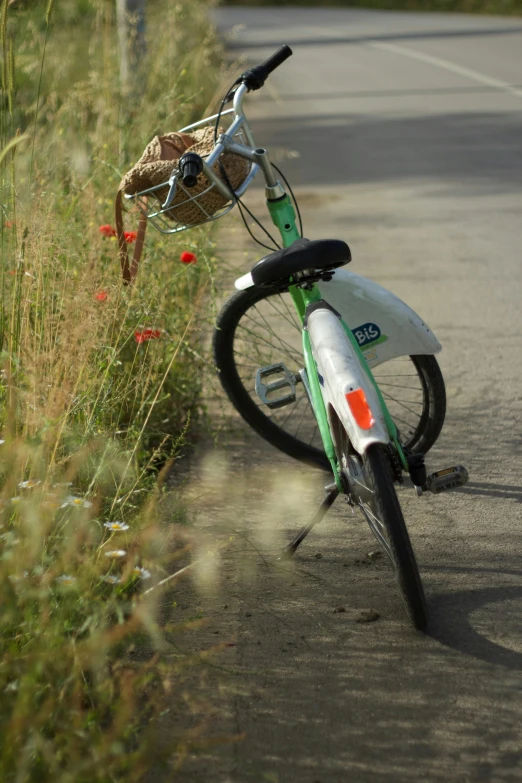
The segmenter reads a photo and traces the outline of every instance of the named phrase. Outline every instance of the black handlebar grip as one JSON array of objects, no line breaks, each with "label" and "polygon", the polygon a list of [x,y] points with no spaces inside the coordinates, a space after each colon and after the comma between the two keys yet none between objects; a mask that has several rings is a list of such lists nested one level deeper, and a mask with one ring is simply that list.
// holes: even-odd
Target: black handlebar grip
[{"label": "black handlebar grip", "polygon": [[292,49],[287,45],[282,45],[274,54],[265,61],[262,65],[266,70],[267,75],[271,73],[293,54]]},{"label": "black handlebar grip", "polygon": [[179,169],[183,185],[189,188],[195,187],[199,175],[203,169],[203,162],[201,157],[196,153],[187,152],[183,154],[179,161]]},{"label": "black handlebar grip", "polygon": [[272,72],[288,58],[294,53],[288,45],[283,45],[270,57],[264,63],[247,70],[236,80],[235,84],[243,83],[247,86],[249,90],[258,90],[263,86],[268,76]]}]

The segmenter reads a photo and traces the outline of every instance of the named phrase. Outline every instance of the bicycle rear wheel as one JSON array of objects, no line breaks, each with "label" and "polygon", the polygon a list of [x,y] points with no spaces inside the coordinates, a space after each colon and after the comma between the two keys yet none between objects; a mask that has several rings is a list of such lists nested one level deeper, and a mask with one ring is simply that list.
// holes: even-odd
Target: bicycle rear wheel
[{"label": "bicycle rear wheel", "polygon": [[414,553],[394,485],[388,453],[382,445],[374,444],[369,447],[362,458],[351,450],[347,436],[341,448],[342,471],[351,500],[360,508],[372,532],[390,560],[408,614],[413,625],[419,630],[425,630],[427,623],[427,610],[423,587]]},{"label": "bicycle rear wheel", "polygon": [[[328,471],[330,466],[325,454],[315,418],[302,383],[297,384],[295,402],[273,411],[262,403],[255,391],[256,369],[281,362],[294,374],[304,367],[301,337],[302,328],[289,293],[254,287],[234,294],[225,304],[218,317],[213,339],[214,358],[223,387],[234,406],[249,425],[275,447],[297,459]],[[436,360],[433,356],[403,356],[380,365],[372,370],[391,415],[398,427],[402,443],[413,452],[427,453],[439,435],[444,421],[446,402],[444,382]]]}]

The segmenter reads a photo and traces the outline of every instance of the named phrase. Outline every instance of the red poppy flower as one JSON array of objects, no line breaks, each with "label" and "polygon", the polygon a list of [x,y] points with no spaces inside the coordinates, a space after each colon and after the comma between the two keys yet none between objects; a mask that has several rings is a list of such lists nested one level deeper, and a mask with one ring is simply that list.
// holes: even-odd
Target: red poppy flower
[{"label": "red poppy flower", "polygon": [[113,237],[117,236],[116,231],[113,227],[108,224],[99,227],[99,230],[102,235],[108,237]]},{"label": "red poppy flower", "polygon": [[137,232],[133,231],[128,231],[130,232],[124,232],[124,236],[126,243],[130,243],[134,242],[137,238]]},{"label": "red poppy flower", "polygon": [[106,291],[100,290],[94,295],[95,300],[100,301],[106,301],[108,295]]},{"label": "red poppy flower", "polygon": [[161,337],[161,331],[157,329],[149,329],[151,328],[140,331],[136,331],[134,335],[137,343],[140,344],[148,340],[157,339]]},{"label": "red poppy flower", "polygon": [[8,228],[12,228],[14,224],[12,221],[8,220],[6,220],[5,223],[5,227]]},{"label": "red poppy flower", "polygon": [[180,256],[180,261],[185,264],[195,264],[197,260],[197,258],[195,254],[191,252],[187,251],[183,251]]}]

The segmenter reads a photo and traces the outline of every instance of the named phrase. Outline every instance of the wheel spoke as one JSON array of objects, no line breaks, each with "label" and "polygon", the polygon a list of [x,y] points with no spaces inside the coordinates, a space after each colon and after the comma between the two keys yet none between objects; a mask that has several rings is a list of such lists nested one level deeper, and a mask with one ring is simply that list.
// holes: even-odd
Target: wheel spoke
[{"label": "wheel spoke", "polygon": [[[310,408],[309,403],[308,406],[305,406],[301,415],[301,417],[299,421],[297,429],[294,433],[294,437],[297,437],[298,434],[304,419],[308,412],[309,414],[313,416],[312,412]],[[308,401],[305,395],[300,399],[299,403],[300,402],[304,399]]]},{"label": "wheel spoke", "polygon": [[286,342],[286,341],[282,339],[280,335],[275,333],[271,328],[267,322],[266,319],[256,306],[255,309],[260,318],[261,317],[265,324],[267,330],[280,342],[282,346],[286,346],[289,351],[294,353],[298,353],[297,349]]},{"label": "wheel spoke", "polygon": [[[240,351],[234,350],[235,355],[239,356],[248,360],[251,361],[252,358],[251,355],[247,355],[243,353]],[[236,362],[233,363],[236,364]]]},{"label": "wheel spoke", "polygon": [[421,416],[422,415],[417,412],[412,410],[406,405],[389,394],[384,392],[382,392],[383,396],[390,400],[391,400],[396,403],[416,417],[420,418]]},{"label": "wheel spoke", "polygon": [[415,426],[409,422],[408,422],[396,415],[392,415],[392,419],[395,421],[399,421],[400,423],[404,425],[411,430],[415,431],[416,427],[418,424]]},{"label": "wheel spoke", "polygon": [[384,383],[380,382],[380,378],[377,377],[376,379],[379,385],[379,386],[383,386],[395,388],[399,388],[407,390],[415,391],[418,392],[423,390],[420,386],[414,387],[395,384],[388,383]]},{"label": "wheel spoke", "polygon": [[[262,336],[243,325],[240,326],[241,330],[247,333],[251,337],[277,352],[282,352],[290,357],[295,361],[302,363],[302,356],[293,348],[287,344],[280,338],[276,335],[273,336],[279,341],[280,345],[274,345],[274,343],[270,342]],[[273,331],[268,333],[273,334]],[[249,318],[253,321],[255,319]]]},{"label": "wheel spoke", "polygon": [[294,406],[292,410],[291,409],[280,426],[284,428],[288,420],[293,413],[294,413],[297,406],[303,398],[301,397],[299,401],[296,405],[295,403]]},{"label": "wheel spoke", "polygon": [[294,314],[292,314],[285,302],[281,299],[282,303],[286,306],[287,312],[290,312],[290,317],[281,312],[275,305],[272,297],[269,301],[269,303],[278,315],[282,318],[293,328],[300,334],[300,326],[295,320]]}]

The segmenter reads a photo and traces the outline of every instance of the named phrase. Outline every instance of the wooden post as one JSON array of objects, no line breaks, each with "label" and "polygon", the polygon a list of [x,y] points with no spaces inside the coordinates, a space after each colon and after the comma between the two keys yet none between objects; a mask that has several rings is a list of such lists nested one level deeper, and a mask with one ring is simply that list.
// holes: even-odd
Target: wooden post
[{"label": "wooden post", "polygon": [[138,80],[140,68],[146,50],[145,37],[145,6],[146,0],[116,0],[117,14],[118,35],[120,54],[120,80],[123,93],[130,93]]}]

